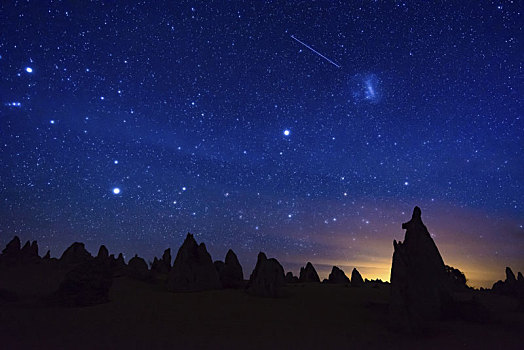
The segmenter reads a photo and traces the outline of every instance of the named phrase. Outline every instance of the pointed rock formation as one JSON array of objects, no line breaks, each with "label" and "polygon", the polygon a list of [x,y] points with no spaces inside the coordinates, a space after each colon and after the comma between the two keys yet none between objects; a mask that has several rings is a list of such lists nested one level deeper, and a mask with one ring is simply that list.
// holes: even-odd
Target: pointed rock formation
[{"label": "pointed rock formation", "polygon": [[115,277],[125,275],[127,267],[122,253],[120,253],[116,259],[113,253],[108,258],[110,269]]},{"label": "pointed rock formation", "polygon": [[38,254],[38,246],[37,241],[32,241],[34,242],[27,241],[20,251],[20,262],[23,263],[35,263],[41,260]]},{"label": "pointed rock formation", "polygon": [[98,252],[97,257],[97,259],[107,261],[109,258],[109,252],[105,245],[101,245]]},{"label": "pointed rock formation", "polygon": [[492,291],[498,294],[507,294],[506,291],[506,286],[504,281],[500,280],[496,282],[495,282],[492,287]]},{"label": "pointed rock formation", "polygon": [[171,250],[172,249],[168,248],[164,251],[162,258],[162,260],[164,263],[168,268],[169,270],[171,267],[171,261],[172,259],[171,254]]},{"label": "pointed rock formation", "polygon": [[21,249],[21,251],[27,251],[25,252],[29,251],[31,244],[32,243],[28,240]]},{"label": "pointed rock formation", "polygon": [[257,263],[250,277],[246,290],[247,293],[258,296],[269,297],[277,297],[281,295],[280,288],[285,285],[285,281],[284,270],[281,264],[274,258],[268,259],[264,253],[260,252],[258,255]]},{"label": "pointed rock formation", "polygon": [[325,283],[338,284],[348,284],[350,283],[350,279],[345,275],[344,271],[337,267],[338,266],[333,266],[332,270],[328,277],[328,279]]},{"label": "pointed rock formation", "polygon": [[217,289],[221,287],[219,276],[212,261],[210,254],[208,253],[204,243],[198,245],[192,234],[188,234],[185,240],[179,249],[173,265],[168,275],[166,286],[169,291],[200,291],[204,290]]},{"label": "pointed rock formation", "polygon": [[392,325],[396,326],[408,331],[418,333],[430,327],[433,322],[441,318],[442,311],[450,301],[449,282],[443,260],[436,245],[422,221],[420,208],[414,207],[412,218],[409,222],[402,224],[402,228],[407,230],[403,243],[394,241],[394,250],[391,274],[391,290],[390,313]]},{"label": "pointed rock formation", "polygon": [[20,240],[18,236],[14,236],[14,238],[8,243],[4,249],[3,248],[2,254],[0,257],[0,262],[8,265],[15,264],[19,261],[20,258],[21,244]]},{"label": "pointed rock formation", "polygon": [[38,255],[38,246],[37,241],[32,241],[34,242],[27,241],[23,247],[22,246],[21,252],[22,256],[29,257],[39,256]]},{"label": "pointed rock formation", "polygon": [[37,241],[32,241],[34,242],[27,241],[22,248],[20,248],[21,244],[20,239],[16,235],[6,246],[6,248],[2,251],[2,255],[0,255],[0,262],[9,265],[30,264],[34,263],[38,263],[41,259],[38,253],[38,246]]},{"label": "pointed rock formation", "polygon": [[12,240],[8,243],[2,252],[3,257],[15,255],[16,257],[19,253],[21,248],[21,242],[18,236],[14,236]]},{"label": "pointed rock formation", "polygon": [[34,256],[39,257],[38,253],[39,251],[38,245],[36,240],[31,243],[31,255]]},{"label": "pointed rock formation", "polygon": [[48,250],[42,259],[45,260],[49,260],[51,259],[50,254],[50,250]]},{"label": "pointed rock formation", "polygon": [[129,260],[127,267],[127,275],[135,279],[142,280],[147,280],[150,276],[148,266],[144,259],[136,255]]},{"label": "pointed rock formation", "polygon": [[71,306],[88,306],[103,303],[109,301],[109,290],[112,284],[112,275],[106,264],[97,259],[91,259],[77,265],[70,271],[66,275],[64,279],[61,283],[58,290],[51,299],[62,305]]},{"label": "pointed rock formation", "polygon": [[285,276],[285,282],[289,284],[297,283],[299,282],[299,278],[296,276],[294,276],[292,272],[287,272]]},{"label": "pointed rock formation", "polygon": [[223,288],[241,288],[244,284],[243,271],[241,266],[235,253],[229,248],[225,258],[225,263],[221,261],[216,261],[214,265],[219,275],[220,281]]},{"label": "pointed rock formation", "polygon": [[301,267],[300,271],[299,280],[302,283],[312,283],[317,282],[315,283],[320,283],[320,279],[315,269],[311,263],[309,262],[308,261],[305,267]]},{"label": "pointed rock formation", "polygon": [[116,259],[115,265],[121,267],[125,267],[125,261],[122,253],[119,253],[118,257]]},{"label": "pointed rock formation", "polygon": [[151,271],[157,273],[160,268],[160,260],[156,257],[154,257],[153,262],[151,264]]},{"label": "pointed rock formation", "polygon": [[156,273],[166,274],[170,271],[171,267],[171,252],[170,248],[169,248],[165,250],[163,254],[162,259],[158,259],[155,257],[151,267],[151,270]]},{"label": "pointed rock formation", "polygon": [[356,287],[363,287],[364,285],[364,281],[361,275],[357,269],[355,267],[352,271],[351,280],[351,286]]},{"label": "pointed rock formation", "polygon": [[499,294],[518,297],[522,297],[524,302],[524,279],[521,272],[518,272],[518,277],[516,278],[513,272],[510,267],[506,267],[506,280],[504,281],[499,280],[499,281],[495,283],[492,287],[492,291]]},{"label": "pointed rock formation", "polygon": [[506,283],[508,283],[512,284],[516,282],[516,278],[514,273],[513,272],[510,267],[506,267],[505,274],[506,272]]},{"label": "pointed rock formation", "polygon": [[62,255],[59,260],[61,264],[66,265],[72,265],[85,262],[90,260],[93,258],[89,252],[85,248],[84,243],[76,242],[66,249]]}]

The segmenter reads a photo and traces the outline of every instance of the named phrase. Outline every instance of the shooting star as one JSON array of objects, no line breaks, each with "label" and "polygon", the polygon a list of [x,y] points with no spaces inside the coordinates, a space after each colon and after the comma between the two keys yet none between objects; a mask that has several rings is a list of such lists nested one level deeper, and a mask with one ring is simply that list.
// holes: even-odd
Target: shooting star
[{"label": "shooting star", "polygon": [[312,51],[332,64],[338,68],[342,67],[330,59],[323,55],[319,52],[314,49],[310,46],[300,40],[293,35],[291,35],[291,38],[307,48]]}]

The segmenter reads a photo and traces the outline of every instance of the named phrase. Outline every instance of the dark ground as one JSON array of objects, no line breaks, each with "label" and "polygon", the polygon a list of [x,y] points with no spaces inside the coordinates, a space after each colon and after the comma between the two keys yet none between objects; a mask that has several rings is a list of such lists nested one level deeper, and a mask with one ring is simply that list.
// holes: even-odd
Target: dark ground
[{"label": "dark ground", "polygon": [[[522,349],[524,342],[524,313],[516,312],[517,304],[515,300],[485,292],[475,292],[481,302],[492,311],[493,319],[487,324],[454,320],[442,322],[431,335],[415,337],[397,333],[388,328],[387,304],[389,293],[389,285],[378,288],[350,288],[339,285],[299,284],[286,287],[287,297],[279,299],[268,299],[249,296],[241,290],[223,290],[193,293],[169,293],[163,287],[161,281],[152,284],[121,277],[115,279],[110,294],[111,302],[91,307],[75,308],[48,306],[36,297],[53,289],[59,276],[51,275],[42,270],[31,278],[13,279],[4,271],[0,273],[0,281],[9,281],[7,290],[14,291],[18,300],[13,300],[5,291],[0,299],[0,348],[5,349],[206,349],[335,349],[343,348],[388,349],[479,349],[483,348]],[[12,276],[21,276],[20,271],[12,271]],[[463,298],[471,298],[466,293]]]}]

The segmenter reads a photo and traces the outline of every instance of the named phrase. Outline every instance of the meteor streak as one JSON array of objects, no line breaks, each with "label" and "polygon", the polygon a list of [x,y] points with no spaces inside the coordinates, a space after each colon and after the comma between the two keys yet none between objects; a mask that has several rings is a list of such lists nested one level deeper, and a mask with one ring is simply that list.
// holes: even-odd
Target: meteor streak
[{"label": "meteor streak", "polygon": [[338,68],[342,67],[330,59],[323,55],[319,52],[314,49],[310,46],[300,40],[293,35],[291,35],[291,38],[307,48],[312,51],[332,64]]}]

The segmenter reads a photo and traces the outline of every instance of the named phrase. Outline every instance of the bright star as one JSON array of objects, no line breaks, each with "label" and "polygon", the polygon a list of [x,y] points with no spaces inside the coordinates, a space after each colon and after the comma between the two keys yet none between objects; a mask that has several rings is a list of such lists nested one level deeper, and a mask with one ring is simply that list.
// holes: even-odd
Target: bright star
[{"label": "bright star", "polygon": [[50,120],[50,124],[55,124],[55,120]]},{"label": "bright star", "polygon": [[290,134],[290,130],[289,129],[285,129],[283,133],[285,136],[289,136]]},{"label": "bright star", "polygon": [[32,73],[33,71],[34,70],[30,67],[26,67],[25,69],[27,73]]},{"label": "bright star", "polygon": [[114,160],[114,163],[115,165],[119,163],[118,160]]},{"label": "bright star", "polygon": [[116,187],[114,188],[112,189],[114,190],[112,190],[115,195],[116,193],[116,195],[120,193],[121,192],[120,188]]}]

